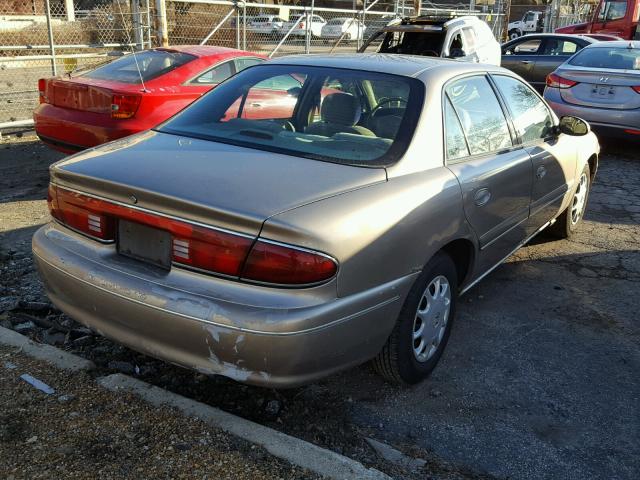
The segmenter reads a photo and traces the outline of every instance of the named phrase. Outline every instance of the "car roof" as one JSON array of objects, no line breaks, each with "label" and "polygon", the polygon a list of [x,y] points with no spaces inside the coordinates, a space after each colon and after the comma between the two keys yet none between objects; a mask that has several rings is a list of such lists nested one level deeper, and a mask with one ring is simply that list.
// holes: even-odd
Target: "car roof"
[{"label": "car roof", "polygon": [[434,70],[453,69],[460,73],[478,71],[508,71],[498,67],[435,57],[430,57],[415,55],[411,55],[376,53],[336,54],[331,55],[319,54],[285,56],[270,60],[267,64],[314,66],[342,69],[359,70],[392,74],[410,77],[416,77],[428,70]]},{"label": "car roof", "polygon": [[628,40],[618,40],[616,41],[596,42],[591,44],[586,48],[603,48],[607,47],[614,48],[623,48],[640,49],[640,41]]},{"label": "car roof", "polygon": [[529,34],[519,37],[507,43],[532,39],[549,38],[582,40],[588,43],[599,43],[597,39],[581,34],[573,34],[551,33],[537,33],[533,34]]},{"label": "car roof", "polygon": [[232,48],[204,45],[178,45],[180,46],[162,47],[156,48],[155,50],[175,51],[190,54],[199,57],[205,57],[223,55],[227,55],[235,53],[241,56],[250,53]]}]

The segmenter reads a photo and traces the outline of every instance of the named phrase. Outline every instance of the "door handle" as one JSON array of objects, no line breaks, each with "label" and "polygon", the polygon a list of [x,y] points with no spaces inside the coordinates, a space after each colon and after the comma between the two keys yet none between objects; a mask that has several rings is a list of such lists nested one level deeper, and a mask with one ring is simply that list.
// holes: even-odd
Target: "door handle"
[{"label": "door handle", "polygon": [[525,65],[528,65],[533,63],[532,61],[528,60],[522,60],[521,63]]},{"label": "door handle", "polygon": [[540,166],[536,171],[536,176],[538,179],[542,179],[546,174],[546,169],[544,166]]},{"label": "door handle", "polygon": [[262,104],[260,103],[251,103],[251,106],[254,107],[258,108],[262,107]]},{"label": "door handle", "polygon": [[478,190],[477,190],[474,195],[474,201],[475,205],[480,207],[486,205],[489,201],[491,197],[491,193],[489,189],[487,188],[482,188]]}]

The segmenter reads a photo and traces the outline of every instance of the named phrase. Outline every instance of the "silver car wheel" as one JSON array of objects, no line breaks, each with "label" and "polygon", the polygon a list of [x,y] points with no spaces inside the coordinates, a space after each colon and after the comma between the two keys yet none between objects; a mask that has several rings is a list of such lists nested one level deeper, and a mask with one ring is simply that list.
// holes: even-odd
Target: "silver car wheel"
[{"label": "silver car wheel", "polygon": [[423,294],[419,303],[413,326],[413,350],[415,358],[420,362],[426,362],[435,354],[444,336],[448,320],[451,307],[451,291],[449,283],[446,277],[439,275],[430,282]]},{"label": "silver car wheel", "polygon": [[588,179],[586,173],[582,173],[581,177],[580,177],[578,186],[575,193],[572,201],[571,212],[571,221],[572,225],[577,224],[581,217],[584,209],[587,196],[588,186]]}]

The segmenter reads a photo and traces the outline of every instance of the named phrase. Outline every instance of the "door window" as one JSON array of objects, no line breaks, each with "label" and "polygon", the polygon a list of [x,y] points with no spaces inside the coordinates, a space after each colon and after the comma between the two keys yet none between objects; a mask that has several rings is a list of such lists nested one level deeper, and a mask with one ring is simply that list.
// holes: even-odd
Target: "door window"
[{"label": "door window", "polygon": [[233,61],[228,61],[218,65],[199,76],[192,81],[192,83],[199,84],[218,84],[222,82],[228,78],[233,74]]},{"label": "door window", "polygon": [[264,60],[258,58],[246,57],[235,58],[235,61],[236,72],[239,72],[251,66],[253,66],[263,62]]},{"label": "door window", "polygon": [[476,38],[475,33],[472,28],[465,28],[462,30],[464,37],[465,45],[465,49],[467,53],[471,53],[471,52],[475,51],[476,43]]},{"label": "door window", "polygon": [[476,76],[455,81],[446,88],[446,92],[458,116],[467,139],[470,152],[473,155],[495,152],[512,146],[512,142],[506,119],[492,87],[484,76]]},{"label": "door window", "polygon": [[449,57],[453,58],[457,58],[465,56],[465,52],[464,50],[462,36],[462,32],[460,31],[454,34],[451,38],[449,45]]},{"label": "door window", "polygon": [[506,54],[523,55],[534,55],[538,54],[538,51],[543,40],[537,39],[531,40],[526,40],[510,46],[505,52]]},{"label": "door window", "polygon": [[599,21],[609,21],[622,19],[626,16],[627,6],[627,0],[606,0],[602,5],[598,17]]},{"label": "door window", "polygon": [[581,47],[576,43],[572,41],[567,40],[555,39],[547,39],[540,55],[563,56],[570,56],[577,52]]},{"label": "door window", "polygon": [[523,143],[527,143],[546,138],[552,133],[554,122],[548,109],[541,99],[536,95],[532,89],[522,82],[514,78],[500,75],[493,76],[493,77],[511,113],[516,130]]},{"label": "door window", "polygon": [[444,110],[445,123],[446,159],[453,160],[468,156],[469,152],[462,128],[461,124],[448,98],[445,98],[445,112]]}]

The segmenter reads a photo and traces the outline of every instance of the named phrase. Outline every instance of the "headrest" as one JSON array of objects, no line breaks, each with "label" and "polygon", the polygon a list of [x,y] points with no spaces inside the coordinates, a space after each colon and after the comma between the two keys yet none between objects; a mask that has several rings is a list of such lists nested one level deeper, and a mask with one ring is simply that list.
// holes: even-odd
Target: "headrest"
[{"label": "headrest", "polygon": [[357,99],[351,94],[339,92],[327,95],[322,102],[321,111],[321,116],[322,120],[329,123],[333,123],[341,125],[353,126],[357,124],[360,119],[361,113],[361,107]]}]

